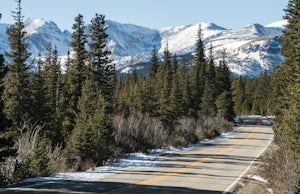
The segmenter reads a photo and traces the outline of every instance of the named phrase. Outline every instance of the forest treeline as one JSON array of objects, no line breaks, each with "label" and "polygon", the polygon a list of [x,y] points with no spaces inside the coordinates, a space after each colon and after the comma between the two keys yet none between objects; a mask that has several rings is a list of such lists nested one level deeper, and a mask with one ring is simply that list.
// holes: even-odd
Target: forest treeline
[{"label": "forest treeline", "polygon": [[[288,189],[295,191],[299,182],[299,149],[300,89],[299,30],[299,0],[290,0],[286,11],[289,24],[283,36],[283,54],[285,58],[284,64],[271,74],[266,72],[256,78],[231,76],[226,61],[226,50],[221,51],[221,59],[216,60],[211,45],[207,57],[201,35],[201,26],[199,26],[196,48],[189,64],[185,59],[169,52],[168,47],[164,48],[163,57],[159,59],[156,47],[153,48],[149,68],[147,75],[139,73],[138,69],[133,66],[130,74],[116,76],[115,64],[110,58],[110,52],[107,48],[107,28],[104,15],[96,14],[88,30],[81,14],[75,17],[68,55],[63,72],[56,46],[49,43],[46,56],[39,56],[37,61],[31,61],[21,10],[21,0],[16,0],[18,6],[13,15],[16,22],[7,29],[8,39],[10,50],[0,55],[0,120],[0,164],[0,183],[4,184],[33,176],[47,176],[56,172],[88,169],[114,161],[126,153],[173,145],[185,145],[190,142],[194,143],[204,138],[210,138],[230,129],[235,115],[255,114],[276,116],[274,127],[278,148],[270,157],[277,157],[281,159],[274,165],[274,158],[266,160],[266,174],[273,174],[276,164],[279,170],[283,165],[290,167],[295,173],[288,173],[294,181]],[[274,184],[280,177],[273,176]],[[36,70],[32,71],[32,64],[36,64]],[[281,153],[288,153],[284,158]]]},{"label": "forest treeline", "polygon": [[[96,14],[91,21],[89,30],[83,20],[83,15],[79,14],[74,20],[72,38],[64,70],[61,66],[56,46],[49,43],[47,47],[48,54],[44,56],[39,55],[36,61],[31,61],[31,54],[28,50],[27,37],[21,11],[21,0],[17,0],[17,8],[13,15],[15,23],[7,28],[9,50],[2,55],[0,63],[1,73],[1,150],[1,183],[13,182],[27,177],[38,176],[46,176],[59,171],[83,170],[114,161],[126,153],[174,145],[185,145],[191,142],[195,143],[201,139],[214,137],[227,130],[231,129],[234,115],[232,98],[230,72],[226,64],[225,53],[219,65],[215,67],[213,56],[205,56],[200,26],[196,50],[193,59],[193,64],[186,64],[183,58],[172,56],[166,47],[162,59],[158,58],[156,48],[153,49],[148,75],[139,74],[135,68],[128,75],[116,77],[115,66],[110,57],[110,52],[107,48],[107,28],[104,15]],[[37,65],[33,72],[33,64]]]}]

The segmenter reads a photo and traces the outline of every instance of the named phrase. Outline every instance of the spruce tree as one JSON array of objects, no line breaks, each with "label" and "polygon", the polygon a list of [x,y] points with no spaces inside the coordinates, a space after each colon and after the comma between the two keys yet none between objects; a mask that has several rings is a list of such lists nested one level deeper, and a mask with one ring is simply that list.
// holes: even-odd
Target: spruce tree
[{"label": "spruce tree", "polygon": [[173,78],[172,86],[170,94],[170,102],[169,107],[168,107],[171,114],[176,118],[181,117],[184,111],[183,103],[183,99],[182,88],[180,88],[179,79],[178,74],[175,74],[175,75]]},{"label": "spruce tree", "polygon": [[49,121],[48,119],[51,113],[49,113],[49,109],[47,105],[48,100],[47,98],[47,94],[45,82],[45,76],[43,71],[43,67],[44,63],[43,63],[41,55],[39,53],[37,64],[37,69],[33,76],[32,87],[31,85],[32,91],[32,104],[34,108],[33,115],[32,114],[34,121],[35,121],[41,124],[47,123]]},{"label": "spruce tree", "polygon": [[242,107],[246,98],[245,93],[245,78],[244,78],[240,76],[240,77],[234,79],[232,83],[232,90],[234,106],[234,112],[239,115],[246,114],[246,111],[245,113]]},{"label": "spruce tree", "polygon": [[50,139],[51,139],[54,144],[63,141],[62,133],[61,128],[62,112],[61,107],[62,101],[61,97],[63,92],[62,89],[62,75],[61,70],[60,63],[58,60],[58,52],[56,46],[53,50],[51,45],[49,45],[48,50],[48,56],[46,59],[44,74],[45,78],[46,95],[47,99],[47,105],[49,113],[49,120],[47,123],[47,131],[46,136]]},{"label": "spruce tree", "polygon": [[166,47],[164,51],[163,62],[160,69],[161,69],[159,74],[158,72],[159,77],[158,78],[158,82],[160,82],[161,88],[159,96],[159,112],[161,120],[167,124],[169,124],[173,120],[175,116],[171,113],[169,108],[170,98],[172,80],[173,76],[172,72],[172,68],[170,57],[170,53],[168,49],[168,47]]},{"label": "spruce tree", "polygon": [[[4,103],[1,98],[3,93],[4,88],[3,85],[4,79],[6,75],[7,71],[7,66],[4,65],[4,58],[2,54],[0,54],[0,164],[5,161],[7,157],[12,156],[13,156],[16,154],[16,150],[14,148],[14,144],[12,136],[8,136],[6,135],[6,131],[9,127],[9,123],[7,120],[5,114],[1,111],[3,111]],[[2,176],[0,171],[0,185],[2,185],[1,176]]]},{"label": "spruce tree", "polygon": [[63,127],[66,135],[70,134],[74,127],[75,123],[75,116],[78,112],[78,101],[81,95],[82,87],[84,82],[86,74],[86,65],[87,53],[86,48],[87,40],[87,36],[85,32],[85,27],[83,19],[83,15],[79,14],[75,19],[75,22],[72,27],[74,31],[72,34],[72,39],[70,43],[72,56],[72,60],[70,60],[71,64],[68,64],[68,70],[65,75],[66,89],[66,97],[65,102],[67,102],[66,107],[66,112],[64,115]]},{"label": "spruce tree", "polygon": [[188,72],[186,67],[185,60],[186,59],[182,58],[176,74],[178,76],[179,86],[180,90],[181,88],[182,97],[181,110],[182,110],[181,114],[184,116],[189,116],[190,112],[190,89],[189,85]]},{"label": "spruce tree", "polygon": [[15,21],[13,25],[9,26],[7,30],[8,40],[10,51],[6,52],[6,56],[10,58],[11,62],[8,66],[8,73],[4,85],[3,99],[4,103],[4,112],[8,119],[12,121],[14,125],[18,125],[24,117],[30,118],[31,97],[30,90],[30,78],[31,74],[30,69],[31,68],[28,60],[31,55],[27,48],[28,47],[27,38],[23,21],[23,17],[21,13],[21,0],[16,0],[18,5],[16,11],[13,16]]},{"label": "spruce tree", "polygon": [[0,56],[0,129],[4,129],[3,130],[7,127],[8,123],[7,119],[3,111],[4,107],[4,101],[2,99],[4,88],[4,80],[7,74],[8,70],[7,66],[4,63],[4,57],[1,53]]},{"label": "spruce tree", "polygon": [[[274,129],[277,134],[283,128],[283,134],[286,134],[287,142],[289,142],[288,146],[298,157],[300,152],[300,145],[299,140],[300,134],[299,123],[300,119],[299,108],[300,63],[300,34],[299,30],[300,24],[300,0],[290,0],[288,5],[285,10],[286,14],[285,18],[288,22],[287,29],[283,36],[282,54],[284,55],[285,59],[282,65],[276,73],[275,83],[273,81],[273,86],[275,85],[275,92],[273,92],[272,100],[273,104],[278,108],[273,112],[277,113],[276,117],[278,122],[277,125],[280,126]],[[283,94],[280,99],[279,94]],[[287,77],[281,77],[285,75]]]},{"label": "spruce tree", "polygon": [[159,66],[159,60],[157,56],[157,51],[155,46],[154,46],[152,51],[150,63],[149,72],[149,78],[152,79],[154,78],[158,70]]},{"label": "spruce tree", "polygon": [[[232,121],[234,117],[233,103],[231,85],[230,72],[228,67],[226,63],[226,56],[225,51],[223,51],[223,55],[219,65],[217,68],[216,73],[216,91],[215,89],[216,94],[215,94],[219,102],[218,101],[219,110],[216,111],[220,114],[225,115],[225,119]],[[223,109],[224,110],[228,111],[225,113],[223,113]],[[221,101],[226,100],[226,103]]]},{"label": "spruce tree", "polygon": [[109,158],[109,147],[112,143],[112,135],[111,116],[108,114],[106,114],[106,108],[107,104],[99,89],[98,83],[88,78],[84,83],[82,91],[82,95],[79,100],[79,112],[76,116],[76,123],[75,128],[72,135],[72,140],[70,146],[73,153],[77,155],[83,160],[89,160],[93,161],[96,165],[100,165],[105,159]]},{"label": "spruce tree", "polygon": [[105,21],[105,16],[97,14],[95,16],[91,21],[90,37],[89,46],[90,50],[89,55],[89,59],[91,70],[95,79],[99,84],[101,92],[105,99],[110,105],[108,111],[113,112],[112,108],[113,106],[113,98],[112,98],[115,85],[114,81],[115,68],[110,57],[111,52],[107,48],[107,41],[108,35],[106,31],[107,27]]},{"label": "spruce tree", "polygon": [[216,83],[216,74],[215,69],[213,56],[212,51],[212,46],[211,44],[210,50],[210,54],[208,63],[206,64],[205,75],[205,83],[203,91],[203,95],[201,99],[200,110],[200,115],[208,117],[214,117],[216,114],[216,103],[215,105],[216,99],[216,88],[217,90]]},{"label": "spruce tree", "polygon": [[195,50],[193,63],[190,70],[190,80],[191,100],[192,116],[197,117],[197,116],[201,102],[202,97],[205,84],[205,75],[206,63],[204,47],[202,40],[202,33],[201,26],[199,26],[198,38],[196,44],[196,50]]}]

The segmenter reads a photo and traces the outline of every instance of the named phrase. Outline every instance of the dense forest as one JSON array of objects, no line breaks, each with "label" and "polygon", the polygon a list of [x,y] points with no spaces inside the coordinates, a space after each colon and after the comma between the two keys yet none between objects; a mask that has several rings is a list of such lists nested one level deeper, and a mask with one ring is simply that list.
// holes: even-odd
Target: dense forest
[{"label": "dense forest", "polygon": [[[273,176],[283,165],[292,173],[288,173],[292,182],[286,190],[296,192],[299,184],[300,92],[300,67],[299,20],[300,0],[290,0],[286,10],[286,18],[289,23],[283,37],[283,47],[284,63],[272,74],[266,72],[256,78],[232,76],[226,63],[226,50],[221,51],[222,55],[221,61],[214,58],[212,46],[208,49],[209,53],[206,57],[200,25],[195,50],[189,63],[184,58],[169,52],[168,47],[164,48],[163,58],[159,58],[156,48],[152,48],[152,56],[147,74],[141,74],[134,66],[129,74],[116,76],[115,64],[110,58],[110,52],[107,48],[107,28],[104,15],[98,14],[90,21],[91,28],[87,29],[81,14],[75,17],[67,61],[63,69],[56,46],[49,43],[47,47],[48,54],[32,61],[28,46],[21,8],[21,0],[17,0],[17,9],[13,13],[15,23],[7,28],[8,42],[10,50],[0,55],[0,164],[0,185],[35,176],[47,176],[56,172],[82,170],[113,162],[127,153],[138,151],[145,152],[149,149],[174,145],[185,145],[190,142],[195,143],[204,138],[210,138],[232,128],[232,122],[235,115],[257,114],[262,115],[275,115],[274,128],[278,147],[266,161],[266,175],[272,177],[271,185],[279,181],[284,182],[280,176]],[[36,65],[34,72],[32,65]]]}]

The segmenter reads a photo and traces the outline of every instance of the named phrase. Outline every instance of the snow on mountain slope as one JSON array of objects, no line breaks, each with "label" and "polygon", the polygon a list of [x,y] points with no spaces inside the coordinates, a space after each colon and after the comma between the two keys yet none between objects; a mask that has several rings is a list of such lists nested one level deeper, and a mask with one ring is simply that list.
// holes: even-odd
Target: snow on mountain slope
[{"label": "snow on mountain slope", "polygon": [[265,27],[269,27],[282,28],[282,29],[286,27],[285,26],[288,24],[287,20],[281,20],[279,21],[278,21],[265,25]]},{"label": "snow on mountain slope", "polygon": [[58,50],[58,54],[61,55],[65,55],[67,52],[69,48],[69,43],[71,39],[71,35],[70,32],[66,31],[61,31],[58,27],[54,22],[47,22],[41,19],[29,18],[24,21],[25,26],[25,31],[27,32],[28,36],[29,49],[33,55],[33,56],[37,56],[40,51],[42,55],[46,55],[47,51],[46,50],[47,45],[51,42],[52,46],[56,46]]},{"label": "snow on mountain slope", "polygon": [[[61,31],[58,27],[54,22],[47,22],[41,19],[29,18],[24,21],[25,29],[27,33],[28,41],[28,48],[31,53],[33,57],[36,57],[40,52],[42,56],[47,54],[46,48],[49,43],[56,46],[58,50],[58,55],[65,55],[69,48],[69,43],[71,39],[71,34],[67,31]],[[9,25],[5,24],[0,24],[0,52],[4,53],[4,50],[8,51],[9,49],[7,44],[7,40],[6,29]]]},{"label": "snow on mountain slope", "polygon": [[[168,48],[172,54],[183,55],[188,55],[194,52],[199,30],[199,26],[201,26],[202,37],[207,51],[211,42],[216,58],[216,64],[218,63],[220,51],[225,49],[228,56],[227,60],[231,71],[237,75],[257,76],[265,70],[272,71],[276,65],[281,65],[283,58],[280,53],[281,35],[287,21],[281,21],[263,26],[259,24],[254,24],[248,25],[239,29],[228,30],[214,24],[201,22],[193,25],[176,26],[168,27],[156,30],[130,24],[123,24],[112,21],[107,21],[109,38],[108,39],[108,48],[112,51],[112,55],[116,68],[120,70],[138,63],[150,61],[151,51],[154,45],[159,52],[159,56],[161,56],[168,43]],[[71,39],[71,32],[60,30],[54,22],[49,22],[39,19],[29,18],[24,21],[25,26],[28,36],[29,49],[33,57],[37,56],[39,52],[44,56],[46,53],[46,47],[49,43],[56,45],[61,59],[64,59],[69,47],[69,43]],[[0,52],[8,50],[6,30],[9,24],[0,24]]]},{"label": "snow on mountain slope", "polygon": [[115,22],[111,21],[107,21],[108,28],[107,33],[109,34],[108,41],[108,46],[112,53],[112,57],[117,65],[117,69],[123,67],[137,63],[141,61],[146,61],[150,58],[150,54],[153,47],[160,48],[161,46],[161,39],[160,35],[158,31],[143,27],[130,24],[122,24]]},{"label": "snow on mountain slope", "polygon": [[226,31],[227,30],[214,24],[213,24],[201,22],[196,24],[192,25],[173,27],[169,27],[160,29],[160,34],[163,40],[161,49],[158,51],[162,53],[168,43],[168,48],[171,53],[177,53],[177,55],[187,54],[185,53],[193,52],[195,48],[195,44],[197,40],[198,36],[199,29],[201,26],[202,34],[202,38],[204,39],[208,39],[212,38],[216,36],[220,36],[222,33]]},{"label": "snow on mountain slope", "polygon": [[284,28],[281,21],[267,26],[263,26],[259,24],[253,24],[234,30],[227,30],[214,24],[200,23],[194,25],[164,28],[160,30],[162,38],[162,46],[159,52],[162,52],[168,42],[168,47],[171,53],[179,55],[191,53],[195,50],[195,45],[200,25],[202,29],[202,37],[207,54],[211,43],[213,47],[214,56],[216,57],[216,65],[221,58],[220,51],[225,50],[228,56],[227,61],[230,68],[233,74],[250,76],[251,77],[260,75],[263,71],[274,71],[275,66],[282,64],[283,58],[280,53],[281,47],[281,33]]}]

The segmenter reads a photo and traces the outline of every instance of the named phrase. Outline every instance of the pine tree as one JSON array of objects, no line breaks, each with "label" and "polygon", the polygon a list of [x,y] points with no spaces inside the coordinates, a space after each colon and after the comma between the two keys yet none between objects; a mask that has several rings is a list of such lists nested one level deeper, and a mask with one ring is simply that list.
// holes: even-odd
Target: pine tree
[{"label": "pine tree", "polygon": [[[300,67],[300,34],[299,30],[300,24],[300,0],[290,0],[288,5],[285,11],[286,13],[285,20],[286,18],[288,22],[287,29],[283,36],[283,46],[282,52],[285,58],[281,68],[277,72],[275,80],[279,83],[274,83],[276,89],[273,95],[273,100],[274,105],[278,107],[276,111],[277,114],[276,117],[278,121],[278,125],[283,127],[275,128],[275,133],[282,129],[284,130],[283,133],[287,135],[287,142],[289,142],[288,147],[293,150],[296,155],[299,155],[300,151],[300,145],[299,141],[300,137],[300,128],[299,123],[300,119],[299,109]],[[282,98],[277,96],[282,93]],[[281,77],[286,74],[285,78]],[[282,104],[279,106],[275,103]],[[283,86],[285,88],[279,88]]]},{"label": "pine tree", "polygon": [[45,83],[45,79],[43,69],[43,63],[41,55],[39,53],[37,64],[37,69],[34,75],[31,88],[32,88],[32,104],[34,108],[33,115],[32,114],[34,121],[43,124],[49,121],[48,119],[50,115],[49,110],[47,106],[48,99],[47,98],[47,93]]},{"label": "pine tree", "polygon": [[63,141],[62,133],[61,128],[62,112],[61,107],[62,101],[61,97],[63,92],[62,91],[62,75],[60,66],[60,62],[58,60],[58,52],[56,46],[53,50],[51,45],[49,45],[48,50],[48,56],[46,59],[45,69],[44,72],[46,92],[47,102],[48,100],[47,105],[49,113],[49,120],[47,123],[47,130],[46,137],[47,137],[52,140],[53,143],[55,144]]},{"label": "pine tree", "polygon": [[161,120],[167,124],[168,124],[174,119],[174,115],[170,112],[169,105],[170,101],[171,85],[173,76],[172,73],[170,55],[168,48],[167,46],[164,51],[163,63],[160,67],[158,75],[160,77],[157,77],[161,87],[159,95],[159,112]]},{"label": "pine tree", "polygon": [[0,56],[0,129],[5,129],[7,127],[8,123],[8,122],[5,115],[3,111],[4,107],[4,103],[2,99],[4,88],[3,83],[4,85],[4,80],[7,74],[8,70],[7,66],[4,63],[4,57],[1,53]]},{"label": "pine tree", "polygon": [[173,79],[171,91],[170,96],[170,101],[169,106],[168,108],[171,114],[176,118],[177,118],[182,115],[184,111],[183,108],[183,100],[182,89],[180,88],[178,74],[175,74],[174,78]]},{"label": "pine tree", "polygon": [[182,93],[182,100],[181,106],[182,113],[180,113],[184,116],[189,116],[190,112],[190,89],[189,84],[188,73],[186,67],[185,59],[183,57],[177,70],[177,75],[179,82],[179,88],[181,89]]},{"label": "pine tree", "polygon": [[225,91],[230,91],[231,89],[231,85],[230,72],[228,67],[226,63],[226,54],[225,49],[222,53],[222,58],[220,62],[219,61],[219,65],[216,70],[216,96],[218,96],[224,92]]},{"label": "pine tree", "polygon": [[204,50],[204,46],[202,40],[202,33],[201,26],[199,27],[198,38],[196,44],[196,49],[194,55],[194,61],[191,67],[190,72],[190,80],[191,100],[192,116],[196,117],[201,103],[201,99],[202,97],[205,84],[205,76],[206,62]]},{"label": "pine tree", "polygon": [[[16,150],[13,148],[14,144],[12,136],[9,136],[5,135],[6,131],[7,130],[9,126],[9,122],[7,120],[5,115],[2,111],[4,106],[4,104],[1,97],[2,97],[3,92],[4,88],[2,84],[3,84],[7,71],[7,66],[4,65],[4,58],[2,54],[0,54],[0,164],[5,161],[6,158],[10,156],[14,156],[16,154]],[[2,184],[1,177],[1,171],[0,174],[0,185]]]},{"label": "pine tree", "polygon": [[232,121],[235,114],[234,115],[233,108],[233,101],[231,99],[232,97],[230,92],[226,91],[225,91],[220,95],[218,96],[216,100],[217,114],[218,116],[230,121]]},{"label": "pine tree", "polygon": [[245,78],[241,77],[237,77],[239,78],[235,78],[232,83],[233,103],[234,101],[234,112],[239,115],[246,114],[243,109],[243,105],[245,101],[246,98],[245,93]]},{"label": "pine tree", "polygon": [[7,57],[11,58],[11,62],[8,66],[8,73],[4,85],[3,100],[5,104],[4,107],[4,112],[8,119],[12,120],[14,125],[18,125],[21,121],[24,116],[30,117],[31,98],[30,89],[30,75],[31,77],[30,68],[30,64],[28,64],[28,60],[31,54],[28,52],[27,47],[28,47],[26,33],[24,29],[23,17],[21,13],[21,0],[17,0],[18,5],[17,9],[14,13],[15,24],[11,25],[7,30],[8,39],[8,43],[10,48],[10,52],[6,52]]},{"label": "pine tree", "polygon": [[212,46],[211,44],[210,51],[209,61],[206,65],[206,69],[205,70],[206,74],[205,79],[205,83],[203,91],[203,95],[201,99],[200,110],[200,115],[208,117],[214,117],[216,114],[216,103],[215,105],[216,99],[216,74],[215,69],[213,56],[212,51]]},{"label": "pine tree", "polygon": [[[226,120],[232,121],[234,117],[233,103],[231,85],[230,72],[228,67],[226,63],[226,54],[224,50],[223,54],[222,59],[216,71],[216,91],[215,89],[217,100],[216,102],[219,109],[217,109],[218,114],[224,115]],[[226,112],[223,111],[226,110]]]},{"label": "pine tree", "polygon": [[66,111],[64,115],[63,128],[66,135],[70,134],[74,127],[75,123],[75,116],[78,112],[78,101],[81,95],[82,85],[84,82],[86,74],[86,65],[87,53],[86,48],[87,40],[87,36],[85,33],[85,27],[83,17],[80,13],[75,19],[75,22],[72,27],[73,30],[71,43],[70,43],[72,55],[72,59],[68,65],[68,70],[65,75],[66,95],[67,99],[65,99],[66,105]]},{"label": "pine tree", "polygon": [[262,75],[254,80],[252,80],[256,83],[255,86],[255,92],[253,96],[252,107],[251,113],[254,114],[265,115],[269,112],[267,107],[269,99],[269,95],[270,91],[269,92],[270,84],[269,76],[265,71]]},{"label": "pine tree", "polygon": [[83,160],[91,160],[98,165],[106,159],[109,158],[109,147],[112,143],[112,135],[111,116],[108,114],[106,114],[106,108],[107,104],[104,99],[98,88],[99,88],[98,83],[88,78],[85,82],[82,91],[82,95],[79,101],[79,112],[76,118],[76,123],[75,128],[72,135],[72,143],[70,144],[72,152],[79,156]]},{"label": "pine tree", "polygon": [[44,138],[37,137],[36,143],[33,156],[30,158],[29,163],[29,167],[33,176],[45,177],[50,175],[50,171],[49,166],[50,159],[47,154],[46,149],[47,144],[47,140]]},{"label": "pine tree", "polygon": [[157,56],[157,51],[155,46],[154,45],[152,52],[151,60],[150,61],[149,74],[149,78],[152,79],[154,78],[158,70],[159,66],[159,60]]},{"label": "pine tree", "polygon": [[105,16],[96,14],[94,18],[91,20],[90,39],[89,44],[90,50],[89,57],[90,57],[89,61],[91,64],[91,70],[95,79],[99,84],[100,89],[102,94],[107,102],[109,102],[110,106],[110,113],[112,113],[113,101],[113,97],[112,99],[115,83],[113,83],[115,71],[115,67],[112,63],[110,56],[111,52],[107,48],[107,40],[108,34],[106,33],[107,27],[105,23]]}]

